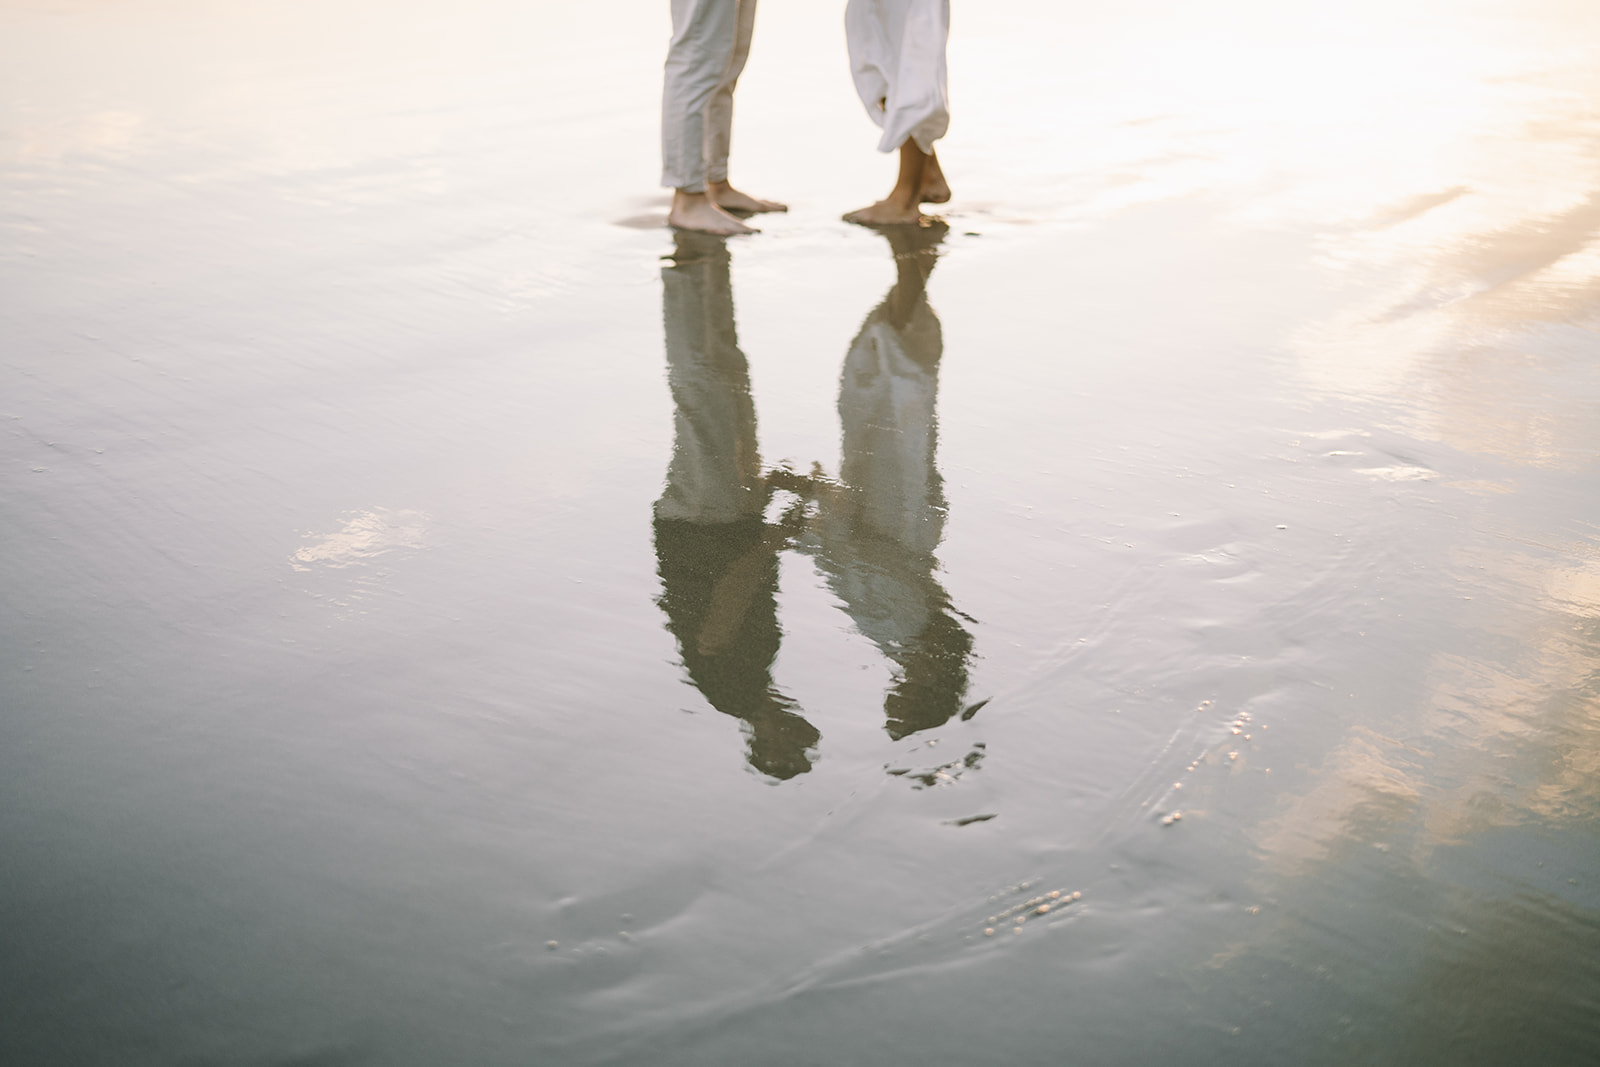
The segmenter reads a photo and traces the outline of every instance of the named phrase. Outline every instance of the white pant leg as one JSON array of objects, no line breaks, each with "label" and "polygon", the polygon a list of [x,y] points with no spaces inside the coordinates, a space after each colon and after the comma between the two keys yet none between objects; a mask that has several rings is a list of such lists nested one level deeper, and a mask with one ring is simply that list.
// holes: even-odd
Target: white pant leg
[{"label": "white pant leg", "polygon": [[663,186],[694,192],[703,192],[706,179],[705,140],[706,107],[729,71],[737,40],[739,0],[672,0],[673,33],[665,66],[662,113]]},{"label": "white pant leg", "polygon": [[728,177],[728,161],[731,138],[733,92],[747,60],[751,44],[757,0],[739,0],[735,44],[727,69],[708,103],[704,117],[704,158],[706,166],[706,180],[714,182],[726,181]]},{"label": "white pant leg", "polygon": [[945,53],[949,27],[949,0],[849,0],[846,10],[846,35],[852,75],[859,95],[871,119],[884,130],[878,149],[884,152],[895,151],[910,136],[924,153],[931,151],[935,141],[947,132],[949,120],[948,79]]}]

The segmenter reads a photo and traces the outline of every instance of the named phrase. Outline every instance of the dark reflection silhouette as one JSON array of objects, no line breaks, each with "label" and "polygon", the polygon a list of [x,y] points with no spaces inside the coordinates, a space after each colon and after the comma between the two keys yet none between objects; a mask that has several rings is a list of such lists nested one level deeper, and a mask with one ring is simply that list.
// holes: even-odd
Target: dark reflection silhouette
[{"label": "dark reflection silhouette", "polygon": [[791,539],[803,518],[804,502],[797,502],[776,524],[763,521],[764,509],[786,472],[762,476],[746,359],[738,346],[733,316],[729,253],[723,239],[704,234],[679,231],[674,256],[662,272],[669,386],[675,403],[675,442],[665,490],[655,506],[655,539],[662,590],[658,601],[676,638],[688,676],[714,708],[747,723],[750,765],[774,778],[789,779],[810,769],[818,732],[772,684],[771,670],[781,636],[777,616],[778,551]]},{"label": "dark reflection silhouette", "polygon": [[927,225],[882,228],[894,254],[897,278],[886,297],[866,318],[844,360],[838,405],[842,428],[840,485],[817,487],[822,507],[800,547],[812,555],[855,626],[895,665],[895,679],[885,699],[886,730],[896,739],[946,723],[962,709],[973,640],[935,575],[946,510],[941,477],[936,465],[938,372],[943,349],[941,325],[926,297],[926,285],[949,227],[937,220]]},{"label": "dark reflection silhouette", "polygon": [[[714,708],[747,723],[750,765],[783,780],[810,770],[819,733],[773,685],[772,668],[782,637],[777,615],[778,554],[790,547],[811,556],[852,622],[894,666],[894,680],[885,699],[886,730],[895,740],[943,724],[961,712],[973,639],[935,576],[946,507],[935,459],[937,379],[942,350],[941,326],[925,295],[946,225],[886,227],[898,274],[887,296],[867,317],[845,357],[839,399],[843,446],[839,481],[779,468],[762,472],[746,358],[738,347],[732,305],[729,252],[722,237],[679,231],[674,256],[662,272],[669,386],[675,403],[675,440],[664,492],[656,504],[654,523],[662,606],[690,679]],[[789,503],[773,520],[766,513],[779,492]]]}]

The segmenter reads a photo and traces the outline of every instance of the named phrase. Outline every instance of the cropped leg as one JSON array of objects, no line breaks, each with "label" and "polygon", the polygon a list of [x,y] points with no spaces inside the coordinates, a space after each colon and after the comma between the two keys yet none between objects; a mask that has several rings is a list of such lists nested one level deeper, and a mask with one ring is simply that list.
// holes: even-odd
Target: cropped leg
[{"label": "cropped leg", "polygon": [[738,36],[740,0],[672,0],[673,33],[665,66],[662,113],[663,186],[691,192],[704,192],[706,179],[706,107],[731,68]]},{"label": "cropped leg", "polygon": [[706,180],[714,182],[727,181],[734,90],[747,60],[751,43],[757,0],[738,0],[735,45],[725,73],[713,92],[704,116],[704,158],[706,165]]}]

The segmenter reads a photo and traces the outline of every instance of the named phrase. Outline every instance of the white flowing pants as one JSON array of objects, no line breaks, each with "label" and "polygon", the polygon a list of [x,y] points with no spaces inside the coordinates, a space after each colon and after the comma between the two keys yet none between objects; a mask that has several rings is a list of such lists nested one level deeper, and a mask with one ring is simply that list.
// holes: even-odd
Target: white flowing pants
[{"label": "white flowing pants", "polygon": [[704,192],[706,181],[727,181],[734,87],[748,57],[757,0],[671,0],[673,33],[665,66],[662,117],[663,186],[691,192]]},{"label": "white flowing pants", "polygon": [[871,119],[884,130],[878,148],[885,153],[898,149],[909,136],[923,152],[931,152],[934,142],[946,133],[949,121],[946,49],[949,27],[949,0],[849,0],[845,13],[846,35],[852,75],[857,91]]}]

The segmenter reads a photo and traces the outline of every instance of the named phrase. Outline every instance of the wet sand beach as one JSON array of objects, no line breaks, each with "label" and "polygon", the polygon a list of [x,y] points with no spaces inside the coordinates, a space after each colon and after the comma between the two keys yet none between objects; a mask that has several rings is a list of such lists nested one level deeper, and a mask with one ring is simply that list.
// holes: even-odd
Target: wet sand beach
[{"label": "wet sand beach", "polygon": [[9,1064],[1406,1064],[1594,1064],[1600,1049],[1600,8],[1571,1],[955,5],[949,53],[953,125],[938,151],[956,195],[929,226],[878,232],[841,221],[893,180],[848,79],[839,6],[765,0],[736,108],[732,180],[791,206],[733,240],[668,230],[656,130],[668,5],[330,0],[248,7],[171,0],[13,0],[0,21],[0,1061]]}]

